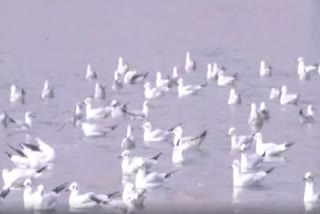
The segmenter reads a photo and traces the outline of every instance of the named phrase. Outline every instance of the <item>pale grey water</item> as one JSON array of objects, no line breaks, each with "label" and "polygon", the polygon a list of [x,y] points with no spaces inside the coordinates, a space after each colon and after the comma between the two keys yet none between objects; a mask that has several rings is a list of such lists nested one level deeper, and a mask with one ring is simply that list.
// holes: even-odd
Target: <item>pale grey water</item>
[{"label": "pale grey water", "polygon": [[[0,5],[0,85],[1,109],[5,109],[14,117],[23,117],[25,110],[33,110],[41,120],[48,120],[58,113],[64,113],[73,109],[76,101],[81,100],[93,93],[94,84],[85,81],[84,76],[87,63],[91,63],[98,74],[101,83],[110,85],[119,55],[139,71],[148,71],[150,80],[154,80],[156,70],[169,74],[175,65],[183,67],[186,50],[190,50],[192,57],[199,63],[195,74],[185,75],[186,81],[192,83],[202,82],[206,74],[206,64],[216,61],[226,66],[231,73],[238,72],[240,79],[236,86],[243,96],[243,105],[230,109],[226,104],[229,89],[210,84],[200,96],[177,99],[175,92],[154,102],[158,107],[151,112],[151,121],[156,126],[167,127],[182,121],[187,133],[196,134],[207,128],[209,134],[202,147],[206,154],[193,158],[193,163],[182,167],[176,175],[165,184],[168,188],[157,190],[149,194],[146,203],[146,211],[157,205],[162,208],[176,207],[182,210],[184,205],[190,208],[212,209],[251,213],[290,208],[304,213],[302,177],[307,170],[319,172],[319,123],[310,129],[300,127],[298,122],[297,107],[282,107],[268,100],[269,88],[287,83],[290,91],[302,93],[302,107],[309,103],[319,106],[319,76],[306,83],[298,81],[295,61],[298,56],[304,56],[307,62],[316,62],[320,56],[320,30],[319,17],[320,2],[316,0],[224,1],[203,0],[197,1],[114,1],[83,1],[17,1],[1,0]],[[126,122],[107,138],[93,141],[81,141],[81,132],[69,126],[60,132],[41,124],[36,124],[34,132],[54,147],[58,153],[55,168],[37,181],[51,187],[66,181],[78,181],[81,191],[109,192],[121,188],[120,160],[116,159],[120,152],[120,141],[125,134]],[[298,141],[286,154],[287,162],[268,164],[277,168],[264,182],[266,188],[259,190],[244,190],[240,196],[240,204],[234,204],[232,198],[233,191],[230,164],[233,157],[230,152],[230,143],[224,136],[231,125],[237,127],[242,134],[248,132],[247,120],[249,112],[249,104],[265,100],[272,113],[272,120],[262,129],[266,139],[278,142],[288,140]],[[161,151],[165,153],[154,170],[161,171],[171,170],[171,148],[167,145],[159,145],[148,150],[144,149],[141,142],[134,152],[138,154],[151,155]],[[130,107],[140,108],[143,98],[142,87],[125,88],[125,93],[116,94],[109,89],[107,103],[113,98],[119,98],[122,102],[130,101]],[[27,104],[11,107],[8,99],[9,86],[12,82],[22,86],[27,90]],[[49,79],[56,87],[56,98],[48,104],[44,104],[39,97],[44,79]],[[274,68],[274,77],[264,80],[257,76],[260,59],[270,62]],[[9,195],[4,207],[22,207],[22,191],[16,191]],[[0,150],[5,152],[7,143],[14,144],[24,139],[19,135],[13,138],[2,136]],[[0,157],[0,168],[12,166],[3,153]],[[60,205],[67,204],[67,194],[60,199]],[[141,140],[141,133],[136,131],[135,136]]]}]

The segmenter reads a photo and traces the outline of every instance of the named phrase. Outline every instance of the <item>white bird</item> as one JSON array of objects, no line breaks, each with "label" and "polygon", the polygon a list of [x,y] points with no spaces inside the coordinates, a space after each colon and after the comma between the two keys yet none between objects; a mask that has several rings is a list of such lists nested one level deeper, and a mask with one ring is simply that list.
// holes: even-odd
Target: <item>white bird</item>
[{"label": "white bird", "polygon": [[33,209],[34,205],[34,193],[36,192],[33,192],[32,187],[33,183],[32,185],[32,180],[30,179],[26,179],[24,182],[24,189],[23,196],[24,208],[25,210],[29,210]]},{"label": "white bird", "polygon": [[172,79],[174,80],[178,80],[179,76],[178,69],[177,65],[176,67],[175,65],[172,71]]},{"label": "white bird", "polygon": [[111,132],[116,129],[118,125],[106,126],[100,126],[99,124],[88,122],[82,122],[81,124],[81,128],[83,133],[85,137],[103,137],[107,135]]},{"label": "white bird", "polygon": [[241,171],[245,172],[254,170],[258,169],[263,162],[264,161],[264,157],[266,153],[264,153],[261,155],[258,154],[254,152],[255,153],[250,153],[249,150],[250,147],[244,144],[242,144],[240,148],[240,154],[241,152],[240,159],[240,163]]},{"label": "white bird", "polygon": [[166,130],[158,129],[153,129],[153,128],[150,122],[146,121],[148,122],[143,123],[142,127],[144,131],[143,136],[144,142],[161,142],[169,140],[170,135],[171,137],[172,130],[170,129]]},{"label": "white bird", "polygon": [[12,149],[17,152],[17,155],[13,155],[8,152],[6,152],[6,153],[13,163],[19,168],[24,168],[39,169],[45,166],[49,166],[51,163],[52,165],[55,160],[55,152],[52,147],[51,147],[39,138],[37,137],[35,138],[36,140],[38,145],[29,144],[27,143],[23,143],[19,144],[22,148],[24,150],[20,150],[15,148],[11,146],[8,146]]},{"label": "white bird", "polygon": [[149,74],[148,72],[144,73],[137,73],[137,71],[135,70],[131,70],[129,71],[124,75],[124,79],[123,80],[125,84],[130,84],[132,85],[140,83],[144,81],[148,75]]},{"label": "white bird", "polygon": [[233,186],[236,187],[245,187],[256,186],[261,185],[261,183],[269,173],[271,173],[274,169],[274,167],[269,169],[265,171],[260,171],[249,173],[248,172],[244,173],[241,171],[240,164],[239,160],[234,160],[232,164],[233,174]]},{"label": "white bird", "polygon": [[48,192],[46,192],[44,191],[44,187],[43,185],[39,185],[36,191],[33,195],[34,210],[41,211],[54,210],[57,204],[58,199],[60,195],[60,192],[64,190],[66,188],[67,184],[68,183],[65,183],[56,187],[52,190]]},{"label": "white bird", "polygon": [[86,117],[86,110],[84,106],[85,106],[83,102],[77,102],[75,106],[71,121],[72,121],[73,125],[76,126],[80,125],[81,124],[81,120],[85,119]]},{"label": "white bird", "polygon": [[124,137],[121,144],[121,149],[124,150],[132,149],[136,147],[135,139],[133,133],[133,129],[132,125],[128,125],[127,127],[127,131],[125,139]]},{"label": "white bird", "polygon": [[140,166],[136,175],[135,181],[135,185],[137,189],[147,189],[145,190],[151,189],[158,188],[162,187],[167,180],[169,178],[176,172],[178,171],[176,170],[174,170],[167,173],[148,172],[146,167],[145,164],[140,165]]},{"label": "white bird", "polygon": [[280,98],[281,93],[280,89],[276,88],[271,88],[269,98],[271,100],[273,100],[277,98]]},{"label": "white bird", "polygon": [[190,72],[196,70],[196,65],[195,61],[192,60],[190,54],[189,50],[187,53],[186,51],[186,57],[185,66],[185,70],[186,72]]},{"label": "white bird", "polygon": [[43,88],[41,92],[41,98],[45,100],[47,99],[51,99],[54,98],[54,89],[52,86],[51,88],[48,80],[45,80]]},{"label": "white bird", "polygon": [[136,208],[140,209],[144,207],[144,203],[146,196],[146,190],[144,189],[141,190],[137,189],[136,188],[133,183],[132,183],[129,182],[124,185],[122,196],[122,201],[129,204],[133,204],[135,208]]},{"label": "white bird", "polygon": [[300,80],[307,79],[307,81],[310,77],[310,72],[316,71],[319,67],[319,64],[309,65],[305,65],[304,60],[304,58],[303,57],[299,57],[297,60],[298,64],[297,66],[297,70],[299,77]]},{"label": "white bird", "polygon": [[184,81],[183,78],[179,78],[177,82],[178,82],[178,97],[183,97],[191,95],[195,95],[199,93],[203,88],[207,86],[207,83],[206,83],[199,85],[194,85],[196,86],[190,85],[184,85]]},{"label": "white bird", "polygon": [[16,121],[14,120],[10,117],[9,116],[6,111],[2,111],[4,112],[0,113],[0,123],[3,129],[4,127],[4,129],[8,128],[9,124],[9,123],[13,123]]},{"label": "white bird", "polygon": [[3,169],[2,174],[2,176],[4,183],[3,189],[6,189],[12,187],[22,186],[24,181],[28,178],[32,179],[31,180],[40,176],[47,168],[46,166],[37,170],[33,169],[25,169],[15,168],[10,171],[7,169]]},{"label": "white bird", "polygon": [[288,150],[293,144],[294,146],[294,142],[287,142],[280,144],[276,144],[272,142],[263,142],[262,134],[259,132],[257,132],[254,137],[254,139],[256,142],[256,153],[263,156],[264,152],[266,156],[279,156],[284,152]]},{"label": "white bird", "polygon": [[173,145],[177,145],[179,141],[179,143],[181,148],[185,148],[183,149],[185,150],[193,148],[199,148],[201,144],[202,144],[207,135],[207,130],[204,131],[200,134],[196,136],[183,136],[183,130],[181,126],[179,125],[173,129],[174,137],[173,141]]},{"label": "white bird", "polygon": [[237,94],[234,88],[232,88],[231,87],[228,101],[228,105],[234,105],[241,104],[242,102],[241,96],[238,92]]},{"label": "white bird", "polygon": [[238,135],[237,136],[235,127],[230,127],[228,131],[227,137],[228,136],[229,136],[231,141],[231,149],[234,150],[240,150],[241,146],[244,145],[250,146],[252,143],[254,139],[253,140],[253,135]]},{"label": "white bird", "polygon": [[207,64],[207,73],[206,77],[208,81],[210,80],[214,80],[215,78],[215,74],[213,72],[213,68],[212,64],[208,63],[210,64]]},{"label": "white bird", "polygon": [[304,114],[302,109],[300,109],[299,114],[299,120],[301,125],[307,124],[311,124],[315,122],[314,117],[314,112],[316,109],[313,105],[309,104],[311,105],[308,105],[306,114]]},{"label": "white bird", "polygon": [[91,64],[88,64],[87,67],[85,78],[88,80],[92,80],[97,79],[98,76],[96,72],[91,68]]},{"label": "white bird", "polygon": [[95,89],[94,96],[95,99],[105,99],[106,97],[106,87],[101,85],[101,84],[97,82],[95,85]]},{"label": "white bird", "polygon": [[259,73],[261,77],[271,77],[272,75],[272,68],[269,64],[268,66],[264,60],[261,60],[260,63],[260,68]]},{"label": "white bird", "polygon": [[182,144],[180,144],[181,140],[179,139],[173,146],[172,154],[172,158],[171,159],[173,164],[181,165],[182,164],[186,161],[185,154],[185,152],[187,152],[189,148]]},{"label": "white bird", "polygon": [[32,129],[33,122],[33,118],[36,118],[36,115],[29,111],[28,110],[25,114],[25,120],[23,121],[16,120],[12,119],[13,123],[14,123],[17,130],[22,131],[28,131]]},{"label": "white bird", "polygon": [[150,103],[149,101],[144,101],[143,103],[142,110],[133,110],[131,111],[125,110],[125,115],[130,117],[132,119],[137,119],[144,120],[148,119],[149,115],[149,108],[153,108],[153,107]]},{"label": "white bird", "polygon": [[164,79],[162,78],[162,74],[161,72],[157,72],[156,75],[156,87],[168,86],[168,85],[170,81],[169,79]]},{"label": "white bird", "polygon": [[120,79],[121,75],[121,74],[117,72],[119,71],[115,71],[114,76],[114,80],[111,87],[113,91],[114,90],[119,90],[123,88],[123,85]]},{"label": "white bird", "polygon": [[129,70],[129,66],[128,63],[124,63],[123,57],[119,57],[118,60],[118,64],[116,72],[120,74],[122,76],[126,74]]},{"label": "white bird", "polygon": [[270,113],[268,109],[267,110],[265,102],[261,102],[260,105],[259,110],[258,112],[263,120],[266,121],[270,119]]},{"label": "white bird", "polygon": [[17,86],[13,84],[12,84],[10,88],[10,102],[14,102],[21,101],[19,102],[23,103],[25,102],[26,92],[24,89]]},{"label": "white bird", "polygon": [[169,88],[168,87],[164,85],[165,86],[156,87],[152,87],[150,82],[145,82],[144,87],[144,95],[146,99],[152,99],[165,95],[169,90]]},{"label": "white bird", "polygon": [[257,132],[257,131],[261,130],[264,124],[264,122],[261,116],[257,110],[257,107],[255,103],[251,103],[251,109],[248,121],[248,123],[250,127],[253,132]]},{"label": "white bird", "polygon": [[111,113],[112,110],[110,106],[104,107],[93,108],[93,102],[92,98],[88,97],[89,98],[86,98],[84,102],[86,107],[86,118],[87,120],[94,119],[99,119],[108,117]]},{"label": "white bird", "polygon": [[307,172],[303,178],[303,179],[305,182],[305,187],[303,201],[309,203],[319,202],[320,200],[320,194],[314,190],[314,177],[311,172]]},{"label": "white bird", "polygon": [[154,165],[156,164],[159,158],[162,154],[161,152],[149,158],[137,156],[133,156],[130,150],[124,150],[119,157],[120,158],[122,159],[121,167],[122,169],[122,173],[125,175],[131,175],[137,173],[138,170],[141,165],[144,164],[144,167],[148,170]]},{"label": "white bird", "polygon": [[74,210],[78,210],[92,208],[97,206],[97,204],[96,200],[107,200],[113,197],[119,193],[118,191],[105,195],[97,195],[97,194],[93,192],[83,193],[85,194],[80,194],[79,186],[77,182],[72,182],[67,190],[69,193],[70,191],[69,201],[68,199],[70,209]]},{"label": "white bird", "polygon": [[237,74],[235,74],[231,76],[226,75],[224,69],[220,69],[218,72],[217,85],[220,86],[227,86],[232,85],[230,86],[234,85],[234,84],[237,79]]},{"label": "white bird", "polygon": [[291,94],[287,93],[287,88],[284,84],[281,88],[280,103],[281,105],[292,104],[297,105],[300,97],[300,94]]}]

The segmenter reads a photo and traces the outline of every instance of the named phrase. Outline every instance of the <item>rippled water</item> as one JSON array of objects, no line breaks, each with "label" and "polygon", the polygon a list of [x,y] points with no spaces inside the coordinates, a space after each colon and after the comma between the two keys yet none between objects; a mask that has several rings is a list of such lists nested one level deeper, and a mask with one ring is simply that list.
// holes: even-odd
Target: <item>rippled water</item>
[{"label": "rippled water", "polygon": [[[188,49],[198,64],[197,72],[185,76],[186,82],[196,84],[204,81],[207,63],[216,61],[226,66],[230,73],[239,73],[240,79],[236,86],[243,97],[243,105],[233,108],[226,105],[229,89],[210,84],[200,96],[178,99],[174,92],[154,102],[157,107],[151,111],[151,122],[156,126],[165,128],[181,122],[189,135],[197,134],[206,129],[209,133],[202,149],[206,152],[194,158],[166,183],[166,188],[150,192],[146,202],[146,212],[159,207],[176,208],[181,211],[184,207],[208,210],[213,209],[244,213],[267,212],[294,207],[293,211],[304,212],[304,205],[302,201],[304,186],[302,178],[307,169],[318,173],[320,160],[319,125],[315,124],[312,128],[301,128],[298,122],[297,107],[280,107],[278,103],[268,101],[269,88],[287,84],[289,91],[301,93],[301,106],[311,103],[319,107],[319,77],[315,76],[310,82],[298,82],[295,59],[299,56],[304,56],[309,64],[319,60],[320,44],[319,1],[282,0],[256,1],[252,0],[234,1],[192,0],[180,1],[148,1],[144,0],[130,1],[86,1],[82,0],[60,1],[17,1],[1,0],[0,5],[0,99],[0,109],[6,109],[12,117],[22,118],[26,110],[33,110],[38,116],[38,120],[47,120],[72,110],[76,101],[81,100],[93,93],[94,84],[87,82],[84,78],[87,63],[91,63],[98,74],[102,84],[110,85],[117,62],[117,58],[121,56],[139,71],[150,71],[149,79],[154,80],[157,70],[169,75],[175,64],[183,68],[185,53]],[[49,188],[66,181],[78,181],[82,191],[110,192],[121,188],[120,161],[116,158],[120,152],[120,144],[126,130],[126,121],[113,133],[105,139],[86,141],[81,140],[81,131],[68,126],[60,132],[49,126],[35,123],[34,133],[55,147],[58,156],[55,168],[36,182],[45,184]],[[265,100],[272,113],[272,120],[262,129],[266,140],[278,142],[292,139],[298,143],[286,153],[287,162],[267,164],[277,168],[264,182],[266,188],[235,192],[232,187],[231,160],[235,157],[230,152],[230,144],[224,135],[232,124],[242,133],[248,133],[247,119],[249,112],[249,104]],[[170,145],[164,144],[147,149],[140,143],[135,154],[152,155],[159,151],[165,153],[154,170],[163,171],[172,170]],[[142,86],[126,88],[121,94],[116,94],[109,89],[107,103],[114,98],[130,102],[130,108],[139,108],[144,100]],[[13,82],[26,88],[27,94],[27,104],[11,107],[8,98],[9,86]],[[56,98],[46,105],[40,100],[40,93],[44,79],[48,79],[56,86]],[[272,79],[260,79],[257,74],[260,59],[270,62],[275,70]],[[2,206],[22,208],[22,192],[16,191],[9,195],[7,203]],[[7,149],[6,143],[15,144],[24,139],[22,135],[11,137],[2,134],[0,148],[2,152]],[[5,155],[0,155],[0,168],[12,167]],[[67,194],[60,199],[60,205],[67,205]],[[141,134],[138,130],[135,134],[141,141]]]}]

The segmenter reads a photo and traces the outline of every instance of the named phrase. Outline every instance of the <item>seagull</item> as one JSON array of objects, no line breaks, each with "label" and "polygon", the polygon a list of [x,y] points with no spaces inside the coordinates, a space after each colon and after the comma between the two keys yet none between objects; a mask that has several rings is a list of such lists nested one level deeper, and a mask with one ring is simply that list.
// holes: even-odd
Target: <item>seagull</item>
[{"label": "seagull", "polygon": [[138,170],[142,163],[144,166],[148,171],[155,163],[156,165],[157,161],[162,154],[163,153],[159,153],[149,158],[142,157],[138,156],[132,156],[130,150],[124,150],[119,158],[123,159],[122,160],[121,166],[122,170],[122,173],[125,175],[131,175],[137,173]]},{"label": "seagull", "polygon": [[137,73],[137,71],[135,70],[130,70],[132,71],[128,71],[124,76],[124,83],[126,84],[130,84],[132,85],[140,83],[144,81],[148,75],[149,74],[148,72],[144,73]]},{"label": "seagull", "polygon": [[299,77],[300,80],[307,79],[309,79],[310,78],[309,73],[315,71],[319,68],[319,64],[318,63],[313,65],[310,65],[306,66],[304,62],[304,58],[303,57],[299,57],[297,60],[298,63],[297,70]]},{"label": "seagull", "polygon": [[129,70],[129,66],[128,63],[124,63],[123,57],[120,56],[118,59],[118,66],[116,72],[122,76],[126,74]]},{"label": "seagull", "polygon": [[245,187],[256,186],[261,185],[261,183],[267,175],[273,171],[274,169],[274,167],[271,168],[265,171],[259,171],[250,173],[246,172],[246,173],[241,172],[240,164],[239,160],[234,160],[232,164],[233,172],[233,186],[236,187]]},{"label": "seagull", "polygon": [[26,92],[24,89],[17,86],[13,84],[12,84],[10,88],[10,102],[14,102],[21,101],[19,102],[23,103],[25,102]]},{"label": "seagull", "polygon": [[172,132],[172,130],[171,129],[167,130],[157,129],[153,129],[151,123],[148,121],[146,121],[142,126],[144,132],[143,136],[144,142],[160,142],[167,141],[169,138]]},{"label": "seagull", "polygon": [[261,60],[260,63],[260,68],[259,73],[261,77],[271,77],[272,75],[272,67],[266,64],[267,63],[263,60]]},{"label": "seagull", "polygon": [[258,154],[254,152],[255,153],[249,153],[249,149],[250,147],[244,144],[243,143],[240,147],[240,152],[241,154],[240,159],[240,163],[241,171],[246,172],[246,171],[250,171],[258,169],[263,162],[266,153],[264,153],[261,155]]},{"label": "seagull", "polygon": [[129,203],[120,199],[103,199],[95,197],[92,197],[92,198],[96,203],[96,204],[100,206],[105,210],[107,210],[107,213],[111,213],[126,214],[132,214],[136,210],[134,204],[130,203],[132,202]]},{"label": "seagull", "polygon": [[216,79],[215,78],[215,74],[213,72],[213,68],[212,64],[208,63],[210,64],[207,64],[207,73],[206,77],[208,81]]},{"label": "seagull", "polygon": [[320,200],[320,195],[319,193],[314,191],[314,181],[313,183],[314,177],[311,172],[307,172],[303,178],[304,182],[305,180],[305,184],[304,199],[303,197],[304,202],[310,203],[319,202]]},{"label": "seagull", "polygon": [[252,143],[254,139],[253,140],[253,135],[238,135],[237,136],[235,127],[230,127],[227,136],[231,136],[231,149],[234,150],[240,150],[240,149],[242,145],[247,145],[248,147]]},{"label": "seagull", "polygon": [[152,87],[150,82],[145,82],[144,87],[144,95],[146,99],[152,99],[165,95],[169,90],[170,89],[166,86],[154,87]]},{"label": "seagull", "polygon": [[45,100],[54,98],[54,89],[52,86],[51,88],[48,80],[45,80],[43,88],[41,92],[41,98]]},{"label": "seagull", "polygon": [[87,69],[85,77],[87,80],[93,80],[98,78],[96,77],[98,77],[96,72],[93,70],[92,71],[91,64],[88,64],[87,67]]},{"label": "seagull", "polygon": [[144,120],[148,119],[149,113],[149,108],[153,108],[153,107],[150,103],[149,101],[144,101],[143,104],[142,110],[127,111],[126,109],[125,114],[126,115],[128,116],[132,119],[139,119]]},{"label": "seagull", "polygon": [[181,126],[179,125],[175,127],[173,131],[174,135],[173,145],[177,145],[179,140],[180,142],[178,143],[182,145],[179,145],[185,150],[193,148],[199,148],[202,143],[206,137],[207,135],[207,130],[203,131],[200,135],[196,136],[191,136],[183,137],[183,130]]},{"label": "seagull", "polygon": [[74,125],[78,125],[79,124],[78,122],[86,118],[86,109],[84,107],[84,103],[82,102],[77,102],[75,106],[72,120]]},{"label": "seagull", "polygon": [[11,191],[10,188],[9,188],[2,190],[0,193],[0,203],[4,202],[3,201],[7,196],[10,192]]},{"label": "seagull", "polygon": [[33,209],[34,205],[34,196],[35,192],[33,192],[32,187],[32,180],[28,178],[24,182],[24,189],[23,196],[24,208],[25,210],[29,210]]},{"label": "seagull", "polygon": [[284,84],[281,88],[280,104],[283,105],[290,104],[297,105],[300,97],[300,94],[288,94],[287,92],[287,88]]},{"label": "seagull", "polygon": [[183,97],[191,95],[195,95],[199,93],[203,88],[207,86],[207,83],[206,83],[199,85],[194,85],[196,86],[190,85],[184,85],[184,81],[183,78],[179,78],[177,82],[178,82],[178,97]]},{"label": "seagull", "polygon": [[106,126],[99,126],[98,124],[89,122],[82,122],[81,124],[81,128],[85,137],[103,137],[107,135],[118,127],[118,125]]},{"label": "seagull", "polygon": [[112,110],[110,106],[104,107],[93,108],[92,106],[93,102],[92,98],[88,97],[89,98],[86,98],[84,102],[86,107],[86,118],[87,120],[94,119],[99,119],[108,117],[111,113]]},{"label": "seagull", "polygon": [[175,172],[176,174],[177,170],[175,170],[165,173],[149,172],[148,173],[147,168],[145,163],[142,163],[140,166],[136,175],[135,181],[135,185],[137,189],[147,189],[145,190],[151,189],[158,188],[162,187],[169,177],[170,178]]},{"label": "seagull", "polygon": [[190,51],[186,52],[186,57],[185,66],[185,70],[186,72],[190,72],[196,70],[196,65],[195,61],[192,60],[190,56],[190,52],[188,52]]},{"label": "seagull", "polygon": [[302,109],[300,109],[299,114],[300,124],[302,125],[306,124],[310,124],[314,123],[315,119],[314,121],[314,112],[316,109],[313,105],[309,104],[307,108],[307,112],[308,113],[304,114]]},{"label": "seagull", "polygon": [[7,169],[3,169],[2,174],[2,176],[4,183],[3,189],[6,189],[13,186],[21,186],[25,180],[26,179],[28,178],[33,179],[39,177],[47,168],[47,166],[46,166],[37,170],[33,169],[25,169],[15,168],[10,171]]},{"label": "seagull", "polygon": [[32,129],[33,122],[33,118],[36,118],[36,115],[29,111],[28,110],[25,114],[25,119],[24,121],[20,121],[12,119],[13,123],[14,123],[17,130],[22,131],[28,131]]},{"label": "seagull", "polygon": [[146,196],[146,190],[144,189],[136,189],[133,183],[126,183],[124,186],[122,196],[122,201],[128,204],[133,204],[135,208],[136,208],[140,209],[144,207],[144,203]]},{"label": "seagull", "polygon": [[49,165],[54,163],[55,159],[55,152],[53,148],[47,144],[42,140],[40,138],[36,137],[37,145],[32,144],[24,143],[19,144],[22,149],[22,150],[17,149],[11,146],[8,146],[12,149],[17,152],[17,155],[13,155],[7,152],[6,153],[7,155],[16,166],[16,167],[20,168],[24,168],[39,169],[45,166],[49,166]]},{"label": "seagull", "polygon": [[122,150],[127,150],[132,149],[136,147],[136,145],[133,133],[133,129],[132,125],[128,125],[127,128],[127,130],[126,137],[122,140],[121,147]]},{"label": "seagull", "polygon": [[181,144],[180,143],[180,138],[173,146],[172,156],[172,160],[171,158],[173,164],[182,164],[186,161],[185,160],[184,154],[187,149],[188,148]]},{"label": "seagull", "polygon": [[157,72],[156,75],[156,87],[168,86],[169,82],[170,84],[170,79],[164,79],[162,78],[162,74],[161,72]]},{"label": "seagull", "polygon": [[95,85],[95,89],[94,96],[95,99],[105,99],[106,97],[106,87],[101,85],[101,84],[97,82]]},{"label": "seagull", "polygon": [[238,92],[237,94],[234,88],[232,88],[231,87],[228,101],[228,105],[234,105],[241,104],[242,102],[241,96]]},{"label": "seagull", "polygon": [[0,123],[2,127],[2,128],[6,129],[8,127],[9,123],[13,123],[16,121],[14,120],[10,117],[9,116],[6,111],[3,111],[0,115]]},{"label": "seagull", "polygon": [[68,183],[65,183],[56,187],[52,190],[48,192],[46,192],[44,191],[44,187],[43,185],[39,185],[36,191],[33,196],[34,210],[38,210],[36,211],[43,210],[41,211],[50,210],[54,210],[56,206],[60,193],[61,192],[66,188]]},{"label": "seagull", "polygon": [[264,152],[266,156],[279,156],[294,144],[294,142],[286,142],[281,144],[277,144],[270,142],[263,142],[262,134],[259,132],[257,132],[254,137],[254,139],[256,142],[256,153],[263,156]]},{"label": "seagull", "polygon": [[221,68],[218,72],[217,85],[220,86],[225,86],[234,85],[234,84],[237,79],[237,74],[235,74],[231,76],[225,75],[225,72],[224,67],[222,70]]},{"label": "seagull", "polygon": [[281,93],[280,89],[276,88],[271,88],[269,98],[271,100],[273,100],[277,98],[280,98]]},{"label": "seagull", "polygon": [[123,85],[120,79],[121,75],[121,74],[117,72],[119,71],[115,71],[114,76],[114,80],[111,87],[113,91],[114,90],[119,90],[123,88]]},{"label": "seagull", "polygon": [[116,192],[105,195],[97,195],[96,193],[92,192],[90,192],[82,194],[79,193],[79,186],[77,182],[72,182],[67,190],[69,193],[70,191],[69,202],[69,207],[72,209],[76,210],[92,208],[97,206],[96,199],[101,198],[105,199],[106,200],[111,198],[118,194],[120,192]]},{"label": "seagull", "polygon": [[261,116],[257,110],[257,107],[255,103],[251,103],[251,109],[248,121],[248,123],[250,127],[253,132],[256,132],[262,129],[264,122]]},{"label": "seagull", "polygon": [[265,102],[261,102],[260,105],[258,112],[263,120],[266,121],[270,119],[270,113],[268,109],[267,110]]}]

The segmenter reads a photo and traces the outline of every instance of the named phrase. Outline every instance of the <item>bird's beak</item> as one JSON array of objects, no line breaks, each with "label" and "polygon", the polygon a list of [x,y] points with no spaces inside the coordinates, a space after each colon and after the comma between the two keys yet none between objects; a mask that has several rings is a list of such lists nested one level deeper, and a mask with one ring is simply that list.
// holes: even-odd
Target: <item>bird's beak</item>
[{"label": "bird's beak", "polygon": [[122,156],[120,155],[117,156],[118,159],[122,159]]},{"label": "bird's beak", "polygon": [[36,118],[36,115],[34,114],[29,115],[34,118]]},{"label": "bird's beak", "polygon": [[65,192],[70,192],[70,189],[66,189]]}]

